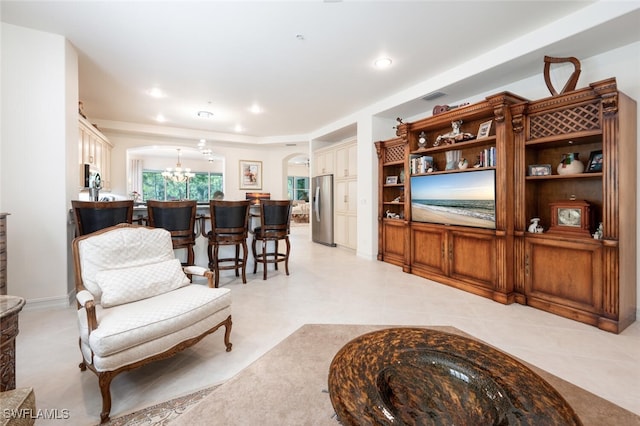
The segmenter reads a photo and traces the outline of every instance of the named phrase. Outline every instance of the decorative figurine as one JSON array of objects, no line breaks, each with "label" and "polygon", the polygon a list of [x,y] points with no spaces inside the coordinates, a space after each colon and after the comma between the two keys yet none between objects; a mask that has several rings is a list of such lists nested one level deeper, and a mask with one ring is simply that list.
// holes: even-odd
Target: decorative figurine
[{"label": "decorative figurine", "polygon": [[595,239],[599,240],[603,238],[603,225],[601,221],[596,231],[594,232],[593,237]]},{"label": "decorative figurine", "polygon": [[434,143],[434,147],[438,146],[441,144],[453,144],[459,142],[475,139],[477,137],[471,133],[461,132],[461,126],[463,122],[462,120],[451,121],[452,127],[452,131],[438,136]]},{"label": "decorative figurine", "polygon": [[533,218],[532,217],[530,226],[528,227],[528,231],[531,233],[542,233],[543,231],[542,225],[541,227],[539,223],[540,222],[540,218]]}]

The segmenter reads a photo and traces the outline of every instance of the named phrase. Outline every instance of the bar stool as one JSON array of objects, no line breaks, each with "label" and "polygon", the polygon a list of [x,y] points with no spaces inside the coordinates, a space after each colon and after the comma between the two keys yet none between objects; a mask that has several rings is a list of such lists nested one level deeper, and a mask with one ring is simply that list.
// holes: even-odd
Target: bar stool
[{"label": "bar stool", "polygon": [[187,253],[187,261],[182,265],[193,265],[195,256],[194,249],[196,242],[195,226],[196,218],[197,200],[171,201],[167,201],[147,200],[148,226],[158,228],[163,228],[170,231],[174,250],[179,249],[186,249]]},{"label": "bar stool", "polygon": [[[254,266],[254,274],[256,273],[258,264],[262,262],[263,268],[263,280],[267,279],[267,265],[272,262],[277,271],[279,262],[284,262],[286,275],[289,275],[288,263],[290,252],[290,242],[289,238],[290,228],[291,206],[292,204],[290,200],[262,200],[260,204],[260,225],[254,229],[254,238],[252,241],[252,253],[255,261]],[[278,242],[284,239],[286,246],[286,250],[283,254],[278,251]],[[261,253],[257,253],[256,248],[256,244],[259,239],[262,243],[262,248]],[[273,251],[268,251],[267,245],[270,240],[274,243],[274,247]]]},{"label": "bar stool", "polygon": [[[249,211],[250,201],[234,201],[210,200],[210,208],[211,230],[208,234],[208,246],[209,268],[215,272],[215,287],[218,287],[220,270],[234,270],[237,277],[240,269],[242,272],[242,281],[246,284],[246,262],[248,255],[248,250],[246,241],[248,233]],[[235,256],[223,258],[219,257],[219,250],[221,246],[235,246]],[[240,247],[243,251],[243,255],[240,258]],[[221,265],[221,263],[233,263],[229,265]]]},{"label": "bar stool", "polygon": [[132,223],[134,200],[114,201],[99,201],[101,202],[72,200],[71,203],[75,220],[76,236],[85,235],[121,223]]}]

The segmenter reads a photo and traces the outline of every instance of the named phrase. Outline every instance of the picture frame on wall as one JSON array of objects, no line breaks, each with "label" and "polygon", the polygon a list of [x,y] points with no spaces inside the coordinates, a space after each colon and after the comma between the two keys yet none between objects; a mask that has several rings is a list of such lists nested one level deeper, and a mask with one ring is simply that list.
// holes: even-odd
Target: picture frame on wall
[{"label": "picture frame on wall", "polygon": [[604,151],[600,150],[590,152],[590,157],[586,169],[586,173],[593,173],[602,172],[603,162],[603,152]]},{"label": "picture frame on wall", "polygon": [[528,175],[531,176],[548,176],[552,174],[552,169],[550,164],[534,164],[528,166]]},{"label": "picture frame on wall", "polygon": [[262,189],[262,161],[244,160],[239,160],[239,169],[240,177],[239,175],[240,189],[243,190]]},{"label": "picture frame on wall", "polygon": [[490,133],[492,122],[492,120],[488,120],[488,121],[481,123],[478,130],[477,139],[482,139],[488,137]]}]

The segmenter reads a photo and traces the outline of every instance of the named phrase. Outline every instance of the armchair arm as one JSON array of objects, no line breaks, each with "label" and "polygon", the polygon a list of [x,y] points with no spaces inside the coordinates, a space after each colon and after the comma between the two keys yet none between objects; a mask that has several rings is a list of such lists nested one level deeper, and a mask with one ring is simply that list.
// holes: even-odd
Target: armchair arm
[{"label": "armchair arm", "polygon": [[87,316],[88,333],[90,334],[92,331],[96,329],[98,325],[96,316],[95,307],[94,297],[88,290],[82,290],[76,294],[76,299],[79,305],[85,308]]},{"label": "armchair arm", "polygon": [[182,267],[186,275],[194,275],[203,276],[207,278],[209,287],[212,288],[214,287],[214,273],[210,270],[206,268],[198,266],[192,265]]},{"label": "armchair arm", "polygon": [[201,276],[205,276],[206,272],[210,270],[206,268],[194,265],[189,265],[183,267],[185,274],[191,274]]},{"label": "armchair arm", "polygon": [[82,290],[76,294],[76,299],[80,306],[85,307],[86,303],[89,301],[94,301],[94,296],[87,290]]}]

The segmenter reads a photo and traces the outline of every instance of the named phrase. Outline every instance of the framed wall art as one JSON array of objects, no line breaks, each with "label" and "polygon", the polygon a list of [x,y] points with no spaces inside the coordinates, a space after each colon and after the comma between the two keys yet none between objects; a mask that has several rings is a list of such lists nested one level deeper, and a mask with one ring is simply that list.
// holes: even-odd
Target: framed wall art
[{"label": "framed wall art", "polygon": [[586,172],[589,173],[602,172],[603,158],[603,153],[602,149],[597,151],[593,151],[590,153],[590,157],[586,168]]},{"label": "framed wall art", "polygon": [[529,176],[547,176],[552,174],[552,169],[550,164],[532,164],[534,165],[529,165],[528,168]]},{"label": "framed wall art", "polygon": [[240,160],[239,165],[240,176],[239,177],[241,190],[247,190],[262,189],[262,161]]},{"label": "framed wall art", "polygon": [[478,130],[477,139],[480,139],[488,137],[490,133],[492,122],[492,120],[490,120],[485,122],[481,123]]}]

